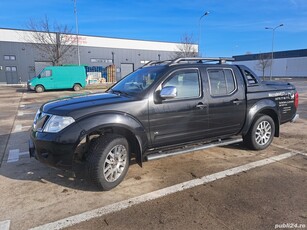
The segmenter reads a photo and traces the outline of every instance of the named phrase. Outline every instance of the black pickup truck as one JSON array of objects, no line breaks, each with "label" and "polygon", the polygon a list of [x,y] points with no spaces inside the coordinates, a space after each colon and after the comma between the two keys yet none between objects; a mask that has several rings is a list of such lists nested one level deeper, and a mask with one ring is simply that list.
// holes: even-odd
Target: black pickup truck
[{"label": "black pickup truck", "polygon": [[29,144],[30,155],[42,162],[57,168],[72,169],[74,164],[83,164],[87,167],[89,176],[98,187],[103,190],[110,190],[119,184],[126,176],[131,159],[141,165],[145,161],[215,146],[224,145],[242,141],[251,149],[260,150],[267,148],[275,137],[279,137],[280,125],[295,119],[298,105],[298,94],[294,86],[288,83],[280,82],[269,82],[261,81],[251,70],[244,66],[226,63],[227,58],[180,58],[175,60],[150,62],[124,78],[104,93],[92,94],[62,99],[45,103],[37,112],[31,131]]}]

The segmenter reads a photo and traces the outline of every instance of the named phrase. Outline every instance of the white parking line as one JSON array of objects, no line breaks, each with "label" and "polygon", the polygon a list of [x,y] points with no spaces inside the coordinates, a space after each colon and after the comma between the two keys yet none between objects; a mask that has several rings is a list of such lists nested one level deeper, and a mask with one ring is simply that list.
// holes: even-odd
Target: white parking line
[{"label": "white parking line", "polygon": [[19,149],[12,149],[14,150],[9,150],[9,154],[8,156],[7,163],[10,163],[15,162],[19,160]]},{"label": "white parking line", "polygon": [[290,152],[280,155],[271,157],[261,160],[236,167],[220,172],[205,176],[201,178],[195,179],[172,186],[162,189],[146,194],[126,200],[103,207],[89,211],[57,221],[43,225],[30,229],[31,230],[61,229],[72,226],[79,223],[98,217],[125,209],[135,205],[139,204],[156,199],[181,191],[188,189],[220,179],[243,172],[259,167],[263,166],[295,156],[297,153]]},{"label": "white parking line", "polygon": [[17,125],[16,124],[12,132],[13,133],[17,133],[22,131],[23,130],[27,130],[32,127],[30,126],[32,125],[24,126],[20,124]]},{"label": "white parking line", "polygon": [[19,124],[15,126],[13,131],[12,132],[12,133],[21,132],[22,130],[22,125]]},{"label": "white parking line", "polygon": [[5,220],[7,221],[1,221],[0,224],[0,230],[9,230],[10,228],[10,220]]},{"label": "white parking line", "polygon": [[25,151],[27,152],[23,152],[19,153],[19,156],[28,155],[29,155],[29,151]]},{"label": "white parking line", "polygon": [[32,116],[33,112],[30,111],[26,112],[22,111],[18,111],[17,116],[22,116],[31,114]]},{"label": "white parking line", "polygon": [[307,156],[307,153],[304,153],[300,151],[289,148],[281,145],[279,145],[272,143],[273,146],[283,149],[289,151],[302,155]]},{"label": "white parking line", "polygon": [[19,157],[25,155],[29,155],[29,152],[28,151],[24,152],[20,152],[20,150],[18,149],[12,149],[14,150],[9,150],[9,153],[7,163],[11,163],[19,161]]}]

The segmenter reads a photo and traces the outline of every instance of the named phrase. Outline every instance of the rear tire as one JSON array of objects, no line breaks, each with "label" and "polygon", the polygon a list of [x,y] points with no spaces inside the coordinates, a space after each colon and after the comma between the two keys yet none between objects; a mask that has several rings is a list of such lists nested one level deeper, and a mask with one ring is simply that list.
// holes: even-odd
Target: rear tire
[{"label": "rear tire", "polygon": [[73,89],[75,91],[80,91],[82,88],[80,84],[74,84]]},{"label": "rear tire", "polygon": [[44,92],[45,89],[44,88],[42,85],[37,85],[35,88],[36,93],[40,93]]},{"label": "rear tire", "polygon": [[100,137],[93,142],[89,149],[89,154],[87,158],[87,165],[89,176],[91,179],[97,186],[99,188],[106,191],[111,189],[115,187],[121,183],[127,173],[129,166],[129,145],[127,140],[122,136],[115,134],[107,134]]},{"label": "rear tire", "polygon": [[261,115],[256,118],[247,134],[243,137],[244,141],[244,142],[250,149],[257,150],[262,150],[267,148],[271,143],[273,139],[275,132],[275,124],[273,120],[270,116],[265,115]]}]

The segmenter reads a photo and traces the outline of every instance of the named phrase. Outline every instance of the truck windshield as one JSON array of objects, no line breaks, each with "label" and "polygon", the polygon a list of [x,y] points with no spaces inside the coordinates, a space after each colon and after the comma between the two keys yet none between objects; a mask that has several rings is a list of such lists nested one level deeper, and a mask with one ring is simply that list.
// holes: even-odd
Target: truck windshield
[{"label": "truck windshield", "polygon": [[142,93],[144,91],[150,87],[153,83],[157,81],[163,71],[164,68],[161,66],[156,66],[154,67],[148,67],[140,69],[128,75],[120,81],[110,89],[111,92],[130,95],[134,95]]}]

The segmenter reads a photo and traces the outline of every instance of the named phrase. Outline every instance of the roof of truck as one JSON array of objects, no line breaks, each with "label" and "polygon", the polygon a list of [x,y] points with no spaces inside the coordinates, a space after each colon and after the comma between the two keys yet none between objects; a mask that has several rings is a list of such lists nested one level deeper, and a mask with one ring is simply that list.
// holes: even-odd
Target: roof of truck
[{"label": "roof of truck", "polygon": [[183,58],[178,58],[173,60],[155,61],[151,61],[145,64],[142,68],[144,67],[161,65],[170,66],[182,64],[193,63],[201,63],[206,64],[211,63],[222,64],[226,64],[227,61],[234,61],[234,59],[233,58],[221,57],[204,57],[206,58],[200,57],[181,57]]}]

